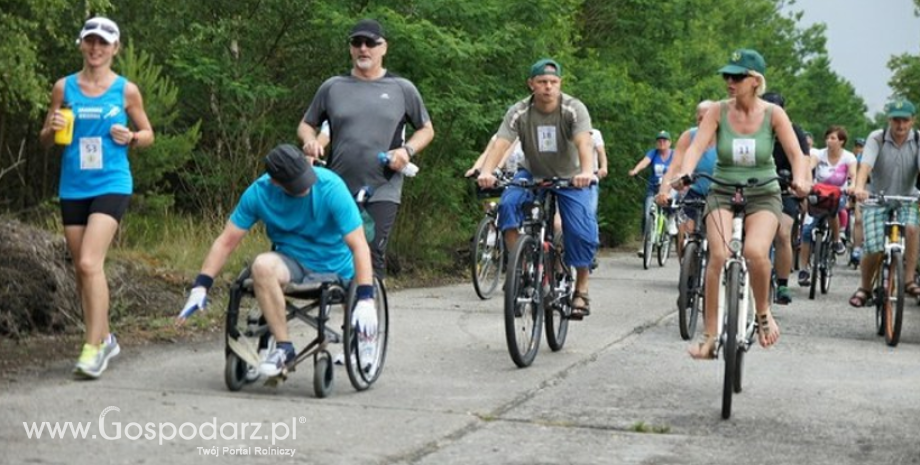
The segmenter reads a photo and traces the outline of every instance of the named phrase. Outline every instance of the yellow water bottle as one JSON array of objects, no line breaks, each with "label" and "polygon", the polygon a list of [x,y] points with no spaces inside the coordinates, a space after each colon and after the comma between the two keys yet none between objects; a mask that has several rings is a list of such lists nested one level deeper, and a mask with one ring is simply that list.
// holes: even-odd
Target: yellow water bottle
[{"label": "yellow water bottle", "polygon": [[64,104],[58,111],[64,118],[66,122],[65,126],[61,129],[55,132],[55,143],[59,145],[70,145],[73,137],[74,115],[73,111],[68,104]]}]

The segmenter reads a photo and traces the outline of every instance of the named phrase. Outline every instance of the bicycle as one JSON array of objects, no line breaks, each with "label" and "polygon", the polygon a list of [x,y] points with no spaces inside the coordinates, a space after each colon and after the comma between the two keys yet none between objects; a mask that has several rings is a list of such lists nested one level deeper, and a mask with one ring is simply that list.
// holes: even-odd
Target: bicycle
[{"label": "bicycle", "polygon": [[[511,177],[500,170],[496,170],[496,177],[498,181],[495,188],[489,189],[477,189],[477,197],[487,202],[484,216],[479,223],[471,243],[471,257],[470,264],[471,278],[476,294],[483,300],[490,299],[497,288],[507,260],[505,246],[501,232],[498,227],[498,212],[496,198],[500,196]],[[480,174],[477,170],[471,177],[475,179]]]},{"label": "bicycle", "polygon": [[561,350],[566,340],[569,320],[571,316],[575,282],[572,268],[564,264],[564,251],[562,247],[562,235],[555,232],[553,223],[556,210],[555,190],[573,187],[570,179],[553,178],[540,181],[514,180],[510,184],[532,190],[535,195],[534,201],[523,203],[524,219],[521,234],[509,257],[509,265],[506,275],[504,315],[506,340],[510,356],[516,365],[521,368],[531,365],[539,349],[543,326],[545,326],[548,346],[554,351]]},{"label": "bicycle", "polygon": [[647,269],[651,266],[652,252],[657,250],[657,262],[662,268],[668,260],[672,240],[672,236],[668,230],[668,222],[671,215],[667,212],[665,208],[653,202],[647,214],[646,225],[647,225],[643,241],[643,268]]},{"label": "bicycle", "polygon": [[746,202],[744,195],[744,189],[764,186],[781,178],[775,176],[763,181],[752,178],[745,183],[732,183],[723,181],[704,173],[683,177],[683,182],[688,185],[700,177],[707,179],[718,185],[736,189],[731,201],[732,221],[731,237],[728,244],[729,255],[721,271],[721,292],[719,293],[717,319],[719,325],[716,337],[715,356],[722,352],[725,361],[722,406],[721,414],[723,419],[730,419],[733,393],[742,393],[743,354],[749,350],[759,327],[755,315],[746,260],[743,255],[745,210]]},{"label": "bicycle", "polygon": [[693,230],[685,235],[680,262],[679,293],[677,302],[679,319],[679,329],[682,339],[687,340],[692,339],[695,333],[698,319],[703,307],[705,275],[708,253],[708,244],[705,232],[705,223],[702,212],[706,204],[705,198],[691,199],[684,199],[680,202],[682,207],[696,209],[699,213],[695,222]]},{"label": "bicycle", "polygon": [[837,214],[840,200],[840,189],[834,186],[817,185],[807,197],[809,208],[809,213],[812,217],[814,226],[811,231],[811,237],[812,249],[809,255],[810,271],[809,299],[814,301],[820,281],[820,293],[825,295],[829,291],[834,268],[836,264],[836,254],[832,247],[836,239],[832,235],[830,224],[830,219]]},{"label": "bicycle", "polygon": [[885,227],[884,253],[880,268],[876,270],[872,288],[876,311],[876,327],[878,335],[884,335],[887,344],[892,347],[897,346],[900,337],[905,299],[905,285],[904,278],[905,268],[903,255],[905,248],[904,242],[905,225],[899,217],[900,207],[906,203],[915,208],[919,199],[915,196],[888,196],[882,192],[876,195],[870,195],[864,206],[884,208],[887,212]]}]

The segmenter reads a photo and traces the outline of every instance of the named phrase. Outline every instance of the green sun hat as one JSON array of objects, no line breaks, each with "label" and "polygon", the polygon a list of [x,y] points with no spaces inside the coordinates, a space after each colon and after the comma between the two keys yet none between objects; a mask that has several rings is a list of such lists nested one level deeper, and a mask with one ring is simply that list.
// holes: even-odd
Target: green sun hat
[{"label": "green sun hat", "polygon": [[755,71],[764,76],[766,67],[764,58],[756,51],[751,49],[739,49],[732,53],[728,64],[718,70],[717,74],[749,74],[750,71]]},{"label": "green sun hat", "polygon": [[886,112],[888,118],[912,118],[916,113],[916,108],[914,104],[905,98],[901,97],[891,101],[885,106]]},{"label": "green sun hat", "polygon": [[[548,58],[544,58],[533,64],[530,70],[530,76],[531,78],[543,75],[554,75],[562,78],[562,67],[554,60]],[[547,69],[547,67],[552,67],[551,69]]]}]

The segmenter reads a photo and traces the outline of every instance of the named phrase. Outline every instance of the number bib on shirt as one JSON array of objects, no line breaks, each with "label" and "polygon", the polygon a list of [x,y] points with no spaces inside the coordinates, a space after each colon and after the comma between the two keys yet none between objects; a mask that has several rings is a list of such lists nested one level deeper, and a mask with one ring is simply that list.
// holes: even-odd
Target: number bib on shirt
[{"label": "number bib on shirt", "polygon": [[739,166],[752,167],[756,165],[756,139],[733,139],[732,154],[734,166]]},{"label": "number bib on shirt", "polygon": [[80,139],[80,170],[96,170],[103,169],[103,162],[102,141],[101,137],[85,137]]},{"label": "number bib on shirt", "polygon": [[537,130],[538,132],[538,146],[540,152],[557,152],[557,141],[556,126],[538,126]]}]

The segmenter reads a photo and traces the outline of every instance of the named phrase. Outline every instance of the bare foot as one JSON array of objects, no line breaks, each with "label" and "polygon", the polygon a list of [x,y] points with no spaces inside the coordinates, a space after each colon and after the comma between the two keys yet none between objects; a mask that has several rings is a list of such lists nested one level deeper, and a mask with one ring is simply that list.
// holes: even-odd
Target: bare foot
[{"label": "bare foot", "polygon": [[758,337],[761,347],[768,348],[775,344],[779,338],[780,333],[779,328],[774,319],[771,312],[768,310],[766,314],[757,314],[758,328]]},{"label": "bare foot", "polygon": [[699,360],[710,360],[715,358],[715,352],[716,342],[715,337],[704,333],[688,348],[688,352],[692,358]]}]

